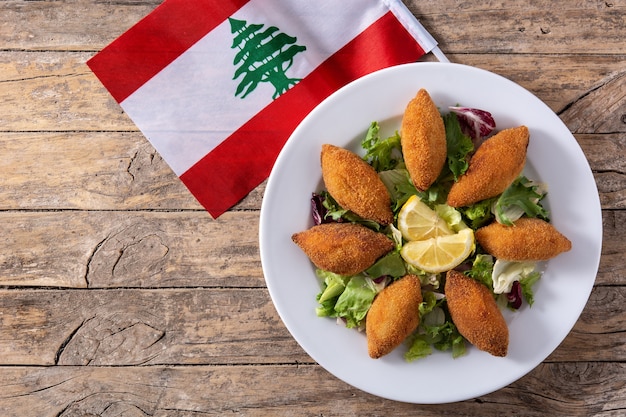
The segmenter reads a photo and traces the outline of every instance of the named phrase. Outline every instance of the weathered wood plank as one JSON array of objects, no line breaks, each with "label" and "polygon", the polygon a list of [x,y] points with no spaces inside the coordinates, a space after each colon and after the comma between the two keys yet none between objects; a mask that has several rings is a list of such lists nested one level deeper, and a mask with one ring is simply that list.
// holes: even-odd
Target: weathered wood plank
[{"label": "weathered wood plank", "polygon": [[594,176],[598,190],[602,208],[606,210],[626,209],[626,156],[624,153],[626,150],[626,136],[622,133],[598,135],[576,135],[577,140],[586,156],[591,167],[594,172]]},{"label": "weathered wood plank", "polygon": [[[441,43],[443,50],[452,53],[561,53],[565,51],[572,53],[616,54],[624,52],[623,40],[626,36],[622,2],[598,2],[592,1],[570,2],[554,11],[552,2],[538,1],[531,5],[510,0],[494,2],[451,2],[425,2],[417,0],[407,0],[409,8]],[[0,3],[0,13],[7,17],[0,33],[0,49],[29,50],[88,50],[101,49],[150,12],[160,1],[130,2],[116,2],[116,8],[101,2],[74,2],[70,8],[59,2],[31,2],[14,0]]]},{"label": "weathered wood plank", "polygon": [[114,8],[109,1],[73,1],[69,2],[45,1],[7,0],[0,3],[0,13],[3,17],[3,24],[0,28],[0,49],[29,50],[55,50],[93,51],[95,47],[100,50],[152,11],[163,0],[134,0],[114,1]]},{"label": "weathered wood plank", "polygon": [[[30,52],[0,51],[0,126],[2,131],[137,131],[136,127],[90,71],[84,63],[94,54],[59,52]],[[546,55],[490,55],[450,54],[449,58],[454,62],[470,65],[489,70],[513,80],[534,93],[557,113],[570,109],[564,116],[566,122],[579,133],[613,133],[626,131],[626,125],[622,120],[625,98],[619,94],[624,91],[624,55],[608,56]],[[579,108],[584,110],[586,117],[578,120],[573,112]],[[607,113],[607,104],[611,104],[613,111]]]},{"label": "weathered wood plank", "polygon": [[[139,132],[86,132],[52,133],[7,132],[0,134],[0,153],[6,157],[0,162],[0,174],[4,178],[0,188],[0,210],[57,210],[61,209],[84,210],[203,210],[200,205],[154,149]],[[607,134],[599,135],[577,134],[576,137],[594,172],[603,209],[626,209],[626,150],[624,134]],[[236,206],[234,210],[259,210],[265,187],[265,181]]]},{"label": "weathered wood plank", "polygon": [[[312,361],[296,343],[281,322],[265,289],[124,290],[32,290],[26,291],[0,290],[0,364],[41,365],[79,365],[102,366],[178,364],[236,364],[303,363]],[[555,362],[596,361],[624,361],[626,357],[623,335],[626,331],[626,318],[621,314],[626,296],[626,287],[597,287],[593,291],[588,304],[572,332],[547,361]]]},{"label": "weathered wood plank", "polygon": [[[586,361],[614,361],[616,356],[626,357],[626,345],[623,338],[626,333],[626,316],[624,306],[626,302],[626,289],[622,287],[595,287],[592,292],[586,305],[578,321],[570,333],[556,350],[548,357],[547,361],[565,362],[581,360]],[[600,329],[606,324],[606,329],[612,329],[606,332]]]},{"label": "weathered wood plank", "polygon": [[[547,3],[545,1],[521,2],[502,0],[485,0],[480,2],[447,0],[441,0],[436,3],[430,2],[421,2],[418,0],[402,0],[410,8],[417,7],[422,14],[436,14],[444,11],[448,13],[477,12],[475,13],[491,11],[498,9],[503,9],[517,11],[544,11]],[[608,7],[604,1],[596,0],[570,0],[566,2],[560,2],[559,6],[559,10],[596,10]],[[620,0],[616,2],[614,0],[611,7],[620,7]]]},{"label": "weathered wood plank", "polygon": [[227,213],[214,221],[205,211],[191,212],[71,212],[0,212],[3,225],[3,238],[0,244],[0,285],[78,287],[170,287],[175,286],[228,287],[264,287],[258,250],[258,212]]},{"label": "weathered wood plank", "polygon": [[625,233],[619,230],[619,225],[626,223],[626,212],[622,211],[603,211],[603,239],[602,252],[596,284],[622,285],[626,276],[626,267],[624,264],[624,255],[626,252],[626,246],[623,244]]},{"label": "weathered wood plank", "polygon": [[[622,119],[625,99],[623,95],[625,81],[624,77],[625,69],[623,63],[626,58],[624,54],[615,56],[555,55],[536,54],[530,55],[512,55],[448,54],[451,61],[488,70],[512,80],[536,95],[558,114],[569,128],[577,133],[613,133],[626,131],[626,124]],[[586,107],[586,118],[577,121],[572,109],[582,108]],[[615,110],[607,113],[607,103]]]},{"label": "weathered wood plank", "polygon": [[623,38],[626,39],[623,2],[602,2],[588,1],[560,3],[556,5],[552,2],[522,2],[508,1],[486,2],[464,2],[446,1],[447,7],[440,2],[424,2],[417,0],[406,1],[409,8],[439,42],[443,52],[477,54],[485,52],[507,54],[532,53],[532,54],[553,53],[607,54],[624,52]]},{"label": "weathered wood plank", "polygon": [[9,132],[0,134],[0,154],[5,156],[0,163],[0,173],[3,179],[0,189],[0,210],[52,210],[67,209],[90,210],[137,210],[146,209],[159,210],[170,209],[203,210],[200,205],[145,138],[138,132],[18,133]]},{"label": "weathered wood plank", "polygon": [[609,132],[607,133],[626,132],[626,71],[624,71],[575,102],[559,115],[572,132],[577,133],[595,132],[600,133]]},{"label": "weathered wood plank", "polygon": [[137,128],[101,84],[85,63],[94,53],[22,52],[5,51],[0,53],[0,131],[103,131],[107,130],[122,131],[137,131]]},{"label": "weathered wood plank", "polygon": [[[4,238],[0,244],[0,285],[19,286],[43,286],[105,288],[147,287],[152,288],[183,287],[243,287],[258,288],[264,286],[258,249],[258,211],[229,212],[214,221],[204,211],[192,212],[88,212],[72,211],[50,212],[9,212],[0,212],[0,221],[3,225]],[[603,254],[596,283],[600,285],[626,285],[626,276],[623,255],[626,250],[625,232],[626,224],[626,211],[604,211],[604,225]]]},{"label": "weathered wood plank", "polygon": [[178,364],[248,364],[312,362],[291,337],[282,324],[265,289],[190,289],[186,290],[80,290],[0,291],[0,360],[2,364],[47,365],[79,365],[84,366]]},{"label": "weathered wood plank", "polygon": [[[621,175],[626,173],[626,135],[619,133],[607,134],[574,134],[577,141],[584,153],[590,165],[591,169],[597,173],[603,173],[610,172]],[[598,176],[595,181],[600,185],[604,180]],[[607,209],[622,208],[620,207],[607,205]],[[614,179],[611,184],[615,185]]]},{"label": "weathered wood plank", "polygon": [[67,417],[92,415],[157,416],[161,417],[222,416],[227,415],[251,417],[336,416],[413,416],[417,414],[426,417],[457,415],[486,417],[508,415],[540,416],[553,415],[610,417],[619,415],[626,406],[626,366],[622,364],[582,363],[575,364],[543,364],[524,377],[509,386],[490,394],[460,403],[436,405],[416,405],[384,400],[356,389],[335,378],[317,365],[286,366],[136,367],[49,367],[1,367],[3,377],[0,411],[6,417],[30,415]]}]

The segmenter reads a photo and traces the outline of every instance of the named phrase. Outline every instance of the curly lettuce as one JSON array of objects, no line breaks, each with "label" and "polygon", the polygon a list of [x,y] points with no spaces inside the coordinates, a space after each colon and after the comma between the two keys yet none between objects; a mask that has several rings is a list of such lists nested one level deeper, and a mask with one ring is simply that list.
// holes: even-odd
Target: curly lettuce
[{"label": "curly lettuce", "polygon": [[544,219],[548,219],[548,213],[540,203],[546,194],[539,185],[534,183],[524,176],[520,176],[500,195],[492,209],[497,221],[502,224],[511,226],[518,219],[524,215],[531,217],[535,217]]},{"label": "curly lettuce", "polygon": [[469,163],[469,156],[474,149],[474,146],[470,137],[463,134],[459,121],[455,113],[446,113],[443,117],[446,134],[447,150],[447,165],[454,177],[455,181],[468,170]]}]

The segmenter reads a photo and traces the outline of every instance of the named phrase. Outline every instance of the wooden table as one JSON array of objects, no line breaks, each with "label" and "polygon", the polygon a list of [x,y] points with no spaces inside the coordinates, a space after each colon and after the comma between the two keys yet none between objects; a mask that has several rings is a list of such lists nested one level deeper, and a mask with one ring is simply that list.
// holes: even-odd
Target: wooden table
[{"label": "wooden table", "polygon": [[589,302],[570,335],[546,361],[520,380],[492,394],[461,403],[425,406],[387,401],[362,392],[331,376],[304,353],[282,324],[267,293],[260,264],[257,231],[264,184],[215,221],[198,204],[85,65],[87,60],[161,3],[157,0],[75,1],[6,0],[0,3],[0,388],[0,416],[194,416],[217,415],[264,416],[382,416],[507,415],[620,416],[626,414],[626,222],[626,0],[532,1],[405,1],[409,7],[438,40],[450,60],[490,70],[518,82],[547,103],[570,128],[590,162],[598,186],[603,210],[604,242],[599,272]]}]

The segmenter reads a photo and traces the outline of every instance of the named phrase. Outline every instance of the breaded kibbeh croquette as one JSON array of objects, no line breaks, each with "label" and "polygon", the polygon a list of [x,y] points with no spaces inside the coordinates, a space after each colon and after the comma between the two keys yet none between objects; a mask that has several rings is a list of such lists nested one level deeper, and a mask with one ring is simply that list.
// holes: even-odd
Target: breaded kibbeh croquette
[{"label": "breaded kibbeh croquette", "polygon": [[321,164],[323,180],[329,193],[343,209],[350,210],[359,216],[386,225],[393,222],[393,214],[391,208],[391,199],[387,189],[375,170],[356,154],[348,150],[329,144],[323,144],[321,155]]},{"label": "breaded kibbeh croquette", "polygon": [[378,233],[361,225],[350,223],[325,223],[313,227],[307,230],[293,234],[292,239],[303,251],[316,267],[341,275],[353,275],[361,272],[373,265],[376,260],[393,249],[394,243],[382,233]]},{"label": "breaded kibbeh croquette", "polygon": [[482,248],[496,258],[509,261],[538,261],[547,260],[571,249],[571,241],[557,230],[553,225],[541,219],[523,217],[514,222],[513,227],[494,222],[477,230],[474,236]]},{"label": "breaded kibbeh croquette", "polygon": [[447,204],[453,207],[464,207],[486,199],[494,197],[502,193],[521,173],[525,165],[527,149],[529,141],[529,132],[527,126],[520,126],[515,128],[506,129],[501,131],[485,141],[476,151],[470,160],[468,170],[452,185],[447,198]]},{"label": "breaded kibbeh croquette", "polygon": [[447,146],[445,128],[442,116],[426,89],[420,89],[417,94],[408,104],[402,118],[400,135],[405,164],[414,186],[421,191],[427,190],[438,177],[441,172],[447,157]]},{"label": "breaded kibbeh croquette", "polygon": [[449,311],[453,322],[462,336],[479,349],[500,357],[506,356],[508,350],[509,334],[507,324],[490,291],[486,286],[458,271],[452,270],[446,274],[445,294]]},{"label": "breaded kibbeh croquette", "polygon": [[413,275],[406,275],[382,290],[375,298],[366,317],[366,333],[369,357],[376,359],[389,353],[403,342],[419,325],[419,306],[422,301],[421,285],[418,277]]}]

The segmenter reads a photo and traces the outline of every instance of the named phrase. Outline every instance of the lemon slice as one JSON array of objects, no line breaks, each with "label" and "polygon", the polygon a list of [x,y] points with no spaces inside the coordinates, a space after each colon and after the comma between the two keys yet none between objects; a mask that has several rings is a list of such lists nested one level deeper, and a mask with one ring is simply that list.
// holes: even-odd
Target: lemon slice
[{"label": "lemon slice", "polygon": [[438,216],[436,212],[430,208],[415,195],[412,195],[399,211],[397,220],[398,228],[405,239],[410,241],[417,240],[423,240],[440,236],[449,235],[454,233],[448,226],[446,222]]},{"label": "lemon slice", "polygon": [[418,241],[409,241],[401,248],[401,255],[406,262],[426,272],[433,273],[437,273],[451,270],[460,264],[471,254],[475,247],[473,230],[469,228],[462,230],[455,234],[440,236]]}]

